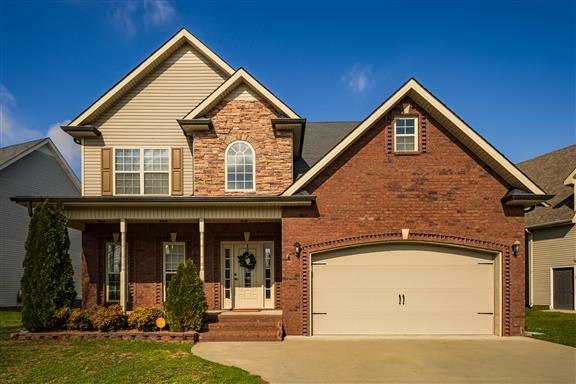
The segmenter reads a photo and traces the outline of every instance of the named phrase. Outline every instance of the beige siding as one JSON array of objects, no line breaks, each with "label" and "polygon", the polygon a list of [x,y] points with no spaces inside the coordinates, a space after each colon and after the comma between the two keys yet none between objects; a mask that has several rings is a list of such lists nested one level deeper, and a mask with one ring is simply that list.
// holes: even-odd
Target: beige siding
[{"label": "beige siding", "polygon": [[134,146],[144,146],[183,147],[184,195],[191,195],[193,191],[193,176],[192,143],[187,140],[176,120],[181,118],[218,87],[225,80],[226,75],[212,64],[192,47],[186,44],[177,50],[94,122],[102,133],[102,137],[95,140],[85,140],[84,157],[84,195],[101,195],[100,158],[101,147]]},{"label": "beige siding", "polygon": [[550,305],[550,297],[551,293],[550,280],[551,268],[571,266],[575,265],[576,251],[576,225],[567,225],[537,230],[533,230],[532,255],[531,266],[532,264],[532,274],[533,305]]},{"label": "beige siding", "polygon": [[262,97],[258,95],[255,91],[243,84],[232,90],[229,94],[223,98],[228,101],[233,100],[245,100],[249,101],[258,100],[262,100]]}]

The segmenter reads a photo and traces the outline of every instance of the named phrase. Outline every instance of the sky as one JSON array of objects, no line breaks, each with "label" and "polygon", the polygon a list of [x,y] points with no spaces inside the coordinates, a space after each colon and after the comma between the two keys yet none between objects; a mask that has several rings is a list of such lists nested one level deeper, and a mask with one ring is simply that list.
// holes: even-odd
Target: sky
[{"label": "sky", "polygon": [[186,28],[235,68],[244,67],[300,115],[311,121],[361,121],[407,80],[413,76],[514,163],[576,143],[576,1],[299,1],[185,1],[163,0],[101,1],[56,1],[0,0],[0,147],[49,135],[79,175],[81,149],[58,128],[75,117],[181,28]]}]

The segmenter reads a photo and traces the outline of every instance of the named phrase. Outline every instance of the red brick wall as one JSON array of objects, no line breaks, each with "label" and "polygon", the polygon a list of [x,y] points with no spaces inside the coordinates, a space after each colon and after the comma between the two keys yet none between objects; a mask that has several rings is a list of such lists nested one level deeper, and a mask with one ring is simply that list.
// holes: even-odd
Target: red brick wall
[{"label": "red brick wall", "polygon": [[[277,195],[284,191],[292,182],[292,132],[276,131],[272,128],[271,119],[279,117],[278,113],[266,102],[258,100],[224,100],[213,109],[208,115],[212,120],[214,129],[207,132],[197,132],[194,137],[194,194],[200,196],[251,194],[262,195]],[[254,149],[256,161],[256,192],[225,192],[225,151],[229,144],[239,139],[248,142]]]},{"label": "red brick wall", "polygon": [[[425,137],[420,138],[421,153],[413,155],[396,155],[391,150],[391,115],[385,117],[365,134],[306,187],[307,191],[316,196],[316,205],[308,209],[284,208],[282,224],[283,255],[293,252],[293,242],[298,241],[308,250],[332,249],[340,245],[338,241],[348,244],[359,244],[367,241],[401,239],[400,230],[407,227],[413,233],[420,233],[418,240],[427,240],[502,250],[510,264],[509,275],[503,272],[504,294],[510,289],[509,297],[503,297],[504,309],[505,331],[513,335],[522,334],[524,325],[524,266],[523,249],[517,257],[508,257],[508,246],[518,239],[523,245],[523,209],[519,207],[504,207],[500,200],[509,188],[506,184],[435,121],[420,114],[420,122],[425,121]],[[283,263],[283,307],[286,332],[290,335],[309,334],[308,313],[309,315],[307,252],[299,259],[293,258]],[[375,235],[370,240],[366,235]]]},{"label": "red brick wall", "polygon": [[[186,254],[199,268],[199,236],[197,223],[172,223],[160,224],[128,223],[127,230],[129,288],[128,310],[141,306],[163,306],[163,242],[171,241],[170,232],[177,232],[177,241],[186,241]],[[280,223],[233,224],[221,223],[217,224],[207,223],[205,227],[205,291],[209,309],[220,309],[220,241],[243,241],[243,231],[251,231],[250,241],[273,241],[275,245],[276,306],[280,307],[281,275],[281,261],[280,257],[281,237]],[[105,243],[113,241],[112,233],[119,232],[119,224],[88,224],[83,233],[83,306],[88,307],[94,304],[105,304]]]}]

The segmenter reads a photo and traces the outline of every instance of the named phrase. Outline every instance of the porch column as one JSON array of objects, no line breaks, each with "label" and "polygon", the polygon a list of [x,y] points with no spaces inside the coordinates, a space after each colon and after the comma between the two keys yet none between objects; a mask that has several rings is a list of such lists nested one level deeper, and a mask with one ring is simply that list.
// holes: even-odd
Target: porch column
[{"label": "porch column", "polygon": [[126,244],[126,220],[122,218],[120,222],[121,244],[120,283],[120,304],[124,312],[126,311],[127,295],[127,274],[126,261],[127,257],[126,253],[127,249]]},{"label": "porch column", "polygon": [[200,249],[200,257],[199,276],[203,283],[205,280],[205,252],[204,237],[205,227],[204,218],[200,218],[199,221],[199,227]]}]

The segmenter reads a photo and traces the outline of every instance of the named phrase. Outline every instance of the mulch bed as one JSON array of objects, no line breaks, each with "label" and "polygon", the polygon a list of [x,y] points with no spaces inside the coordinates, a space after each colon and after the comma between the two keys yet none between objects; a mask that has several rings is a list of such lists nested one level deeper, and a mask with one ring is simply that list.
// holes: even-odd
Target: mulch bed
[{"label": "mulch bed", "polygon": [[140,340],[196,343],[199,339],[197,332],[171,332],[167,331],[159,332],[141,332],[132,330],[130,331],[102,332],[63,331],[53,332],[32,332],[12,333],[9,337],[13,340],[102,340],[106,339],[113,340]]}]

